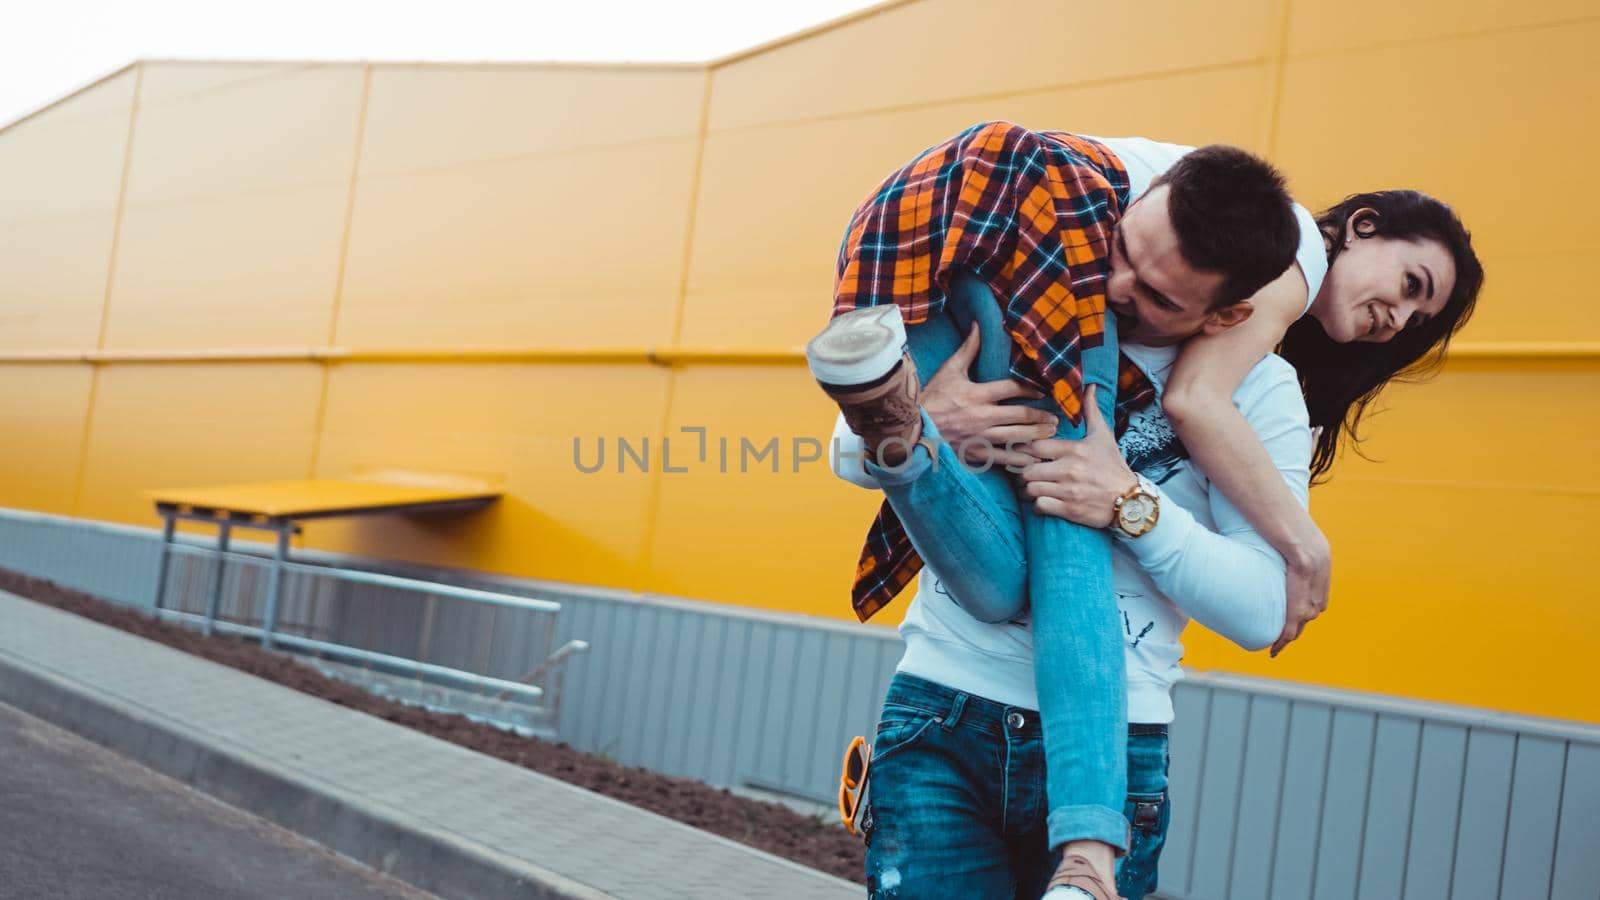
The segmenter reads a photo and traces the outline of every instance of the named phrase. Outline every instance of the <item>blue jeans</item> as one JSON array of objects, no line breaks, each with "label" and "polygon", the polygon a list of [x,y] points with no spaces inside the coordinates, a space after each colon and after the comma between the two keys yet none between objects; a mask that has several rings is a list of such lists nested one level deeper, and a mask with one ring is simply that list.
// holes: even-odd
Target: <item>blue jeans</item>
[{"label": "blue jeans", "polygon": [[[1059,861],[1047,842],[1044,809],[1044,751],[1036,711],[1007,706],[902,673],[892,680],[878,728],[868,778],[867,808],[862,827],[867,839],[866,869],[869,898],[1013,898],[1037,900]],[[1128,900],[1139,900],[1156,888],[1158,861],[1171,815],[1167,792],[1168,744],[1166,725],[1132,725],[1127,727],[1129,792],[1122,808],[1133,825],[1131,850],[1118,861],[1117,889]]]},{"label": "blue jeans", "polygon": [[[1122,811],[1126,794],[1127,731],[1124,649],[1112,583],[1110,533],[1035,512],[1018,490],[1020,481],[1000,468],[977,472],[961,463],[955,449],[935,440],[936,461],[927,446],[918,446],[902,466],[882,467],[868,461],[865,469],[877,478],[922,559],[937,572],[957,604],[985,622],[1007,621],[1031,606],[1037,684],[1047,762],[1048,824],[1051,847],[1073,840],[1097,840],[1125,850],[1130,827]],[[1010,337],[1004,330],[1000,308],[986,282],[960,273],[953,278],[945,313],[907,329],[908,347],[923,384],[956,349],[974,321],[981,331],[981,349],[971,374],[976,382],[1009,378]],[[1098,385],[1098,401],[1106,421],[1113,420],[1118,356],[1113,322],[1108,314],[1106,341],[1082,354],[1083,382]],[[1057,437],[1080,439],[1085,429],[1062,418]],[[938,431],[924,411],[924,438],[937,439]],[[1060,413],[1051,399],[1031,403]]]}]

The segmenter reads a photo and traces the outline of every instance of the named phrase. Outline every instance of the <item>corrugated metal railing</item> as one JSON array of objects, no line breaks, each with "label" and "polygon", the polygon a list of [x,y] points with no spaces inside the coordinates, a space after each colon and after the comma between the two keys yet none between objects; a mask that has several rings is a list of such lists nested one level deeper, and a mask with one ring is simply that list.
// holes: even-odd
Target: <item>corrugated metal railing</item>
[{"label": "corrugated metal railing", "polygon": [[1369,898],[1551,900],[1600,897],[1600,727],[1218,674],[1195,676],[1178,688],[1171,747],[1174,815],[1160,880],[1163,895],[1176,900],[1365,900]]}]

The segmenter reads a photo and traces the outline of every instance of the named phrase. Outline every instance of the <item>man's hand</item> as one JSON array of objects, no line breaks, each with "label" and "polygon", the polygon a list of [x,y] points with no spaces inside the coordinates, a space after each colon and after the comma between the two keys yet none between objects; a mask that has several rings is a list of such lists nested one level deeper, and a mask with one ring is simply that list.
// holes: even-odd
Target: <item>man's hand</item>
[{"label": "man's hand", "polygon": [[1080,440],[1045,439],[1032,442],[1029,450],[1043,461],[1028,466],[1021,472],[1027,497],[1034,498],[1035,510],[1091,527],[1102,528],[1113,524],[1114,501],[1139,482],[1123,458],[1112,432],[1101,415],[1096,400],[1096,386],[1090,385],[1084,405],[1087,424],[1086,435]]},{"label": "man's hand", "polygon": [[921,404],[939,431],[941,439],[969,465],[980,468],[990,465],[1019,468],[1036,460],[1023,450],[1029,442],[1054,436],[1059,421],[1048,412],[1029,406],[1000,403],[1013,398],[1039,399],[1042,395],[1030,386],[1009,379],[975,384],[967,374],[979,350],[981,337],[975,324],[961,345],[939,368],[922,389]]},{"label": "man's hand", "polygon": [[1270,651],[1272,657],[1276,656],[1290,643],[1299,638],[1308,624],[1327,609],[1331,582],[1331,551],[1324,539],[1320,547],[1309,550],[1298,559],[1287,561],[1286,621],[1284,629]]}]

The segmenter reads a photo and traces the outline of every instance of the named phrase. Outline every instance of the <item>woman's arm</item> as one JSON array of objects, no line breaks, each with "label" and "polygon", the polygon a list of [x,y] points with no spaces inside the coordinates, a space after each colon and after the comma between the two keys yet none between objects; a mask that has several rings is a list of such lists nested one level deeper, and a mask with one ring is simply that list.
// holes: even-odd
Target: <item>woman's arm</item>
[{"label": "woman's arm", "polygon": [[1280,342],[1285,331],[1304,311],[1307,285],[1297,266],[1250,298],[1255,311],[1248,320],[1221,333],[1194,337],[1183,348],[1163,396],[1163,409],[1195,462],[1285,560],[1288,573],[1288,621],[1273,653],[1297,636],[1305,621],[1326,607],[1331,574],[1331,551],[1327,541],[1308,513],[1291,494],[1264,447],[1233,404],[1232,397],[1247,373]]}]

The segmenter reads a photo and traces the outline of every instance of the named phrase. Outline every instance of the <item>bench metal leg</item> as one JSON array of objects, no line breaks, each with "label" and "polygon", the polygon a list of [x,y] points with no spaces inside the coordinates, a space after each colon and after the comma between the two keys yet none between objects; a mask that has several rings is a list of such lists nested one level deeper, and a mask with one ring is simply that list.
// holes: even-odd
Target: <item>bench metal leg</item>
[{"label": "bench metal leg", "polygon": [[175,516],[162,512],[163,522],[162,542],[158,567],[158,572],[153,605],[157,611],[163,608],[165,588],[171,555],[171,549],[174,538],[175,522]]},{"label": "bench metal leg", "polygon": [[213,632],[213,625],[218,613],[220,598],[230,541],[231,531],[231,522],[224,521],[219,524],[218,552],[217,563],[211,574],[205,618],[202,628],[203,634],[210,636]]},{"label": "bench metal leg", "polygon": [[267,593],[267,605],[263,621],[261,641],[263,649],[271,649],[275,624],[282,586],[283,565],[287,558],[289,538],[294,526],[288,522],[277,523],[277,540],[273,565],[269,574]]}]

